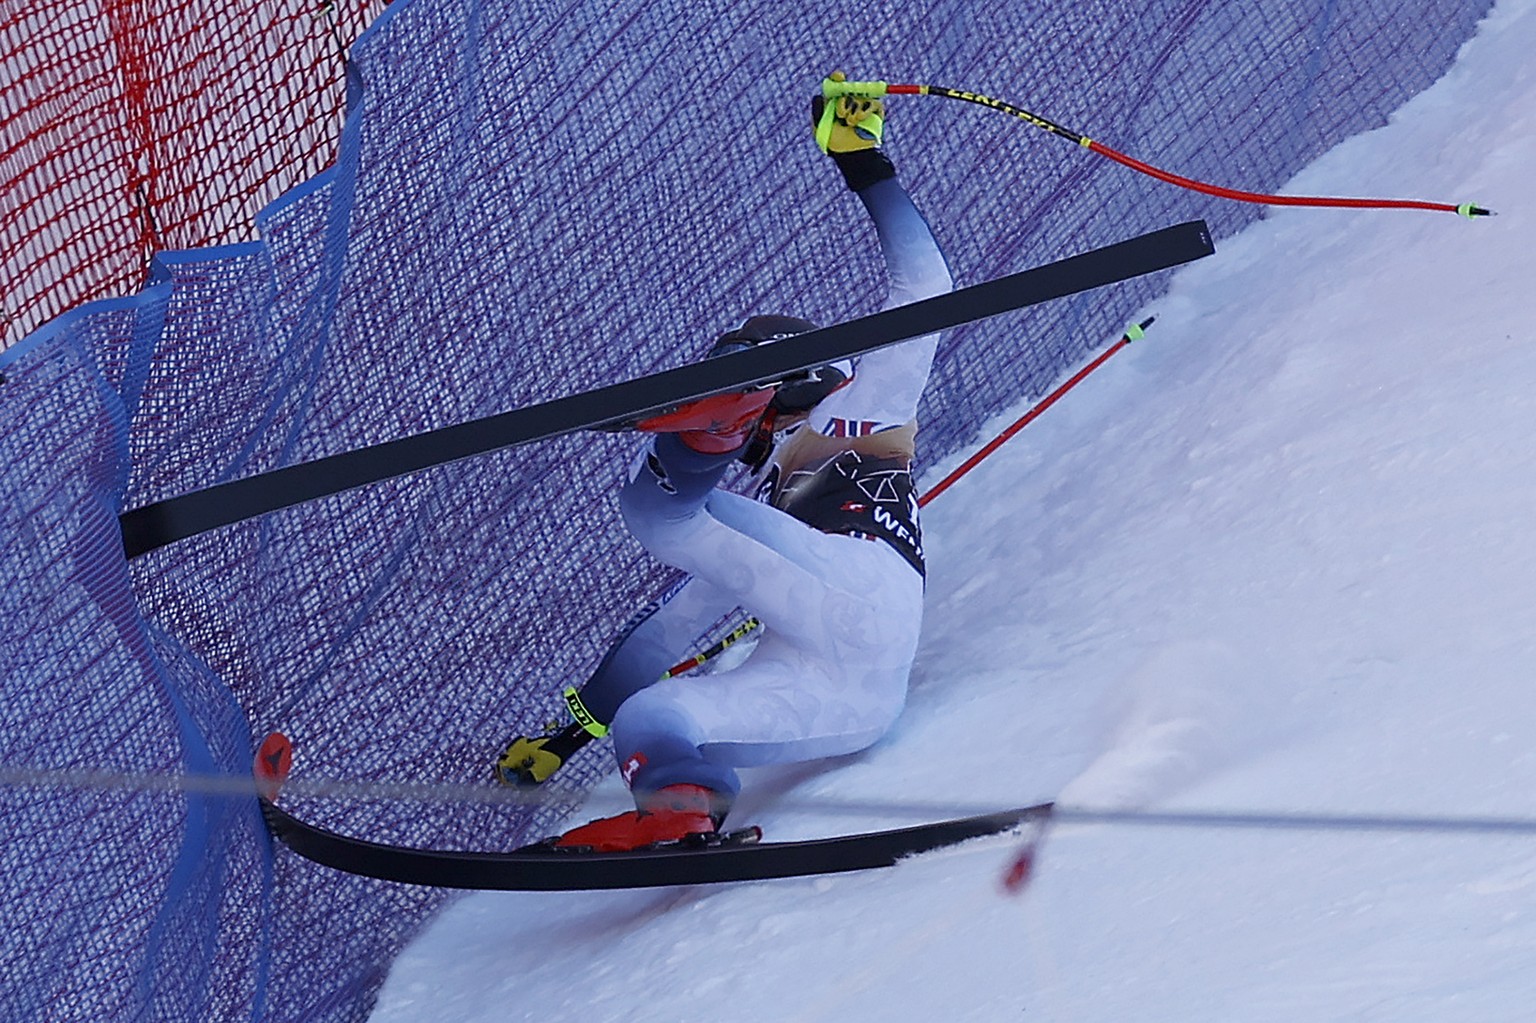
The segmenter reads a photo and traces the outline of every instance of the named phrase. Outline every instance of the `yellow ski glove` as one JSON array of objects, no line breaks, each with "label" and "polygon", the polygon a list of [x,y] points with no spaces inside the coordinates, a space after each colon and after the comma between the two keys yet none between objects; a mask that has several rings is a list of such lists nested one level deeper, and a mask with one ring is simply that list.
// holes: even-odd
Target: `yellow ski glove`
[{"label": "yellow ski glove", "polygon": [[884,94],[885,82],[849,83],[842,72],[834,71],[823,81],[821,94],[813,99],[813,119],[816,141],[823,152],[828,154],[849,153],[878,147],[883,139],[884,107],[879,97]]}]

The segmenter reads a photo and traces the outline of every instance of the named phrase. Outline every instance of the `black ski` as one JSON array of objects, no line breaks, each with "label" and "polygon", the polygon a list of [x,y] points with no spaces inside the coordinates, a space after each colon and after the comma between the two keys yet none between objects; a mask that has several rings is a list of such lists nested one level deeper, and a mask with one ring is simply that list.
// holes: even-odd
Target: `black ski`
[{"label": "black ski", "polygon": [[543,891],[619,889],[734,882],[836,873],[893,866],[904,857],[1008,830],[1049,816],[1053,804],[1047,803],[990,814],[935,822],[907,828],[804,841],[755,843],[755,829],[732,833],[720,844],[699,848],[677,845],[619,853],[557,851],[541,845],[504,853],[434,851],[387,845],[344,836],[300,821],[263,797],[262,809],[272,833],[293,851],[312,861],[350,873],[403,883],[456,889]]},{"label": "black ski", "polygon": [[779,381],[796,373],[916,337],[1172,267],[1210,255],[1214,249],[1206,223],[1194,220],[981,284],[781,341],[515,410],[238,479],[129,510],[119,517],[129,559],[193,535],[308,501],[460,459],[584,429],[611,428],[701,397]]},{"label": "black ski", "polygon": [[834,873],[892,866],[901,858],[1049,818],[1053,804],[1046,803],[997,813],[941,821],[899,829],[796,842],[759,843],[761,832],[755,826],[723,834],[695,844],[678,844],[620,853],[555,850],[547,842],[499,853],[427,850],[383,844],[342,835],[299,820],[275,804],[292,766],[292,744],[282,732],[272,732],[263,740],[252,767],[262,814],[272,833],[294,852],[317,863],[354,874],[404,883],[443,888],[536,891],[617,889],[732,882]]}]

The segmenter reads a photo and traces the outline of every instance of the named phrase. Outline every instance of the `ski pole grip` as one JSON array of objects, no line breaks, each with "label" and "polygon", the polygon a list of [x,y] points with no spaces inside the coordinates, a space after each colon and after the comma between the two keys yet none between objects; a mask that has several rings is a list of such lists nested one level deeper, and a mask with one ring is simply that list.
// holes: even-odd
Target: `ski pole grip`
[{"label": "ski pole grip", "polygon": [[851,82],[841,79],[838,72],[822,80],[822,95],[825,100],[830,100],[847,95],[878,97],[886,95],[888,84],[884,81]]},{"label": "ski pole grip", "polygon": [[[882,81],[870,82],[849,82],[841,71],[833,71],[822,80],[822,92],[823,108],[814,130],[816,142],[823,153],[830,153],[829,142],[833,127],[836,105],[833,101],[842,96],[855,95],[865,97],[885,96],[888,84]],[[878,140],[880,135],[881,124],[878,118],[871,118],[869,122],[861,122],[859,126],[866,129]]]}]

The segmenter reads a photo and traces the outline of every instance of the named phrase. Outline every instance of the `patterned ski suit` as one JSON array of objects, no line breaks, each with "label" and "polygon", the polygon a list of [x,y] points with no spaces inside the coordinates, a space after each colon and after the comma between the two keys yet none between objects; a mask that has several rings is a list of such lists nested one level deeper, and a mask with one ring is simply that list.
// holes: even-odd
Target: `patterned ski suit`
[{"label": "patterned ski suit", "polygon": [[[735,455],[701,455],[667,433],[647,442],[620,497],[626,526],[653,556],[689,575],[623,635],[582,690],[581,699],[598,720],[610,721],[620,767],[631,788],[641,793],[680,783],[702,785],[730,798],[740,789],[734,768],[815,759],[862,750],[884,735],[902,710],[920,626],[923,594],[921,539],[910,467],[916,412],[939,338],[930,334],[856,359],[850,381],[817,404],[804,426],[780,440],[754,499],[715,488]],[[927,224],[895,177],[857,192],[875,224],[890,283],[886,309],[951,290],[951,276]],[[764,636],[742,664],[713,674],[656,680],[706,632],[740,607],[764,623]]]}]

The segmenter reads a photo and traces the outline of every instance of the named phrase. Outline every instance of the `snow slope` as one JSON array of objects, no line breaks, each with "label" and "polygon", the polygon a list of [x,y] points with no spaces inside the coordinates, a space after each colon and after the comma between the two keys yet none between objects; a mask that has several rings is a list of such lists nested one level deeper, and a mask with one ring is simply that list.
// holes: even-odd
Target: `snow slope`
[{"label": "snow slope", "polygon": [[[929,508],[930,606],[908,712],[890,738],[860,757],[752,776],[734,821],[759,821],[773,838],[805,837],[1055,798],[1076,807],[1536,816],[1536,345],[1528,335],[1536,261],[1530,198],[1536,174],[1536,3],[1501,0],[1451,72],[1382,127],[1337,147],[1291,182],[1286,191],[1479,201],[1501,215],[1476,222],[1434,213],[1279,210],[1176,276],[1149,332]],[[880,871],[839,877],[641,892],[473,895],[452,907],[394,966],[374,1023],[502,1023],[513,1020],[1012,1020],[1526,1020],[1536,1013],[1536,837],[1063,823],[1051,830],[1033,883],[1021,897],[1004,896],[997,882],[1017,840],[991,839]],[[613,811],[624,795],[615,784],[598,791],[581,818]],[[938,216],[943,197],[917,197]]]}]

